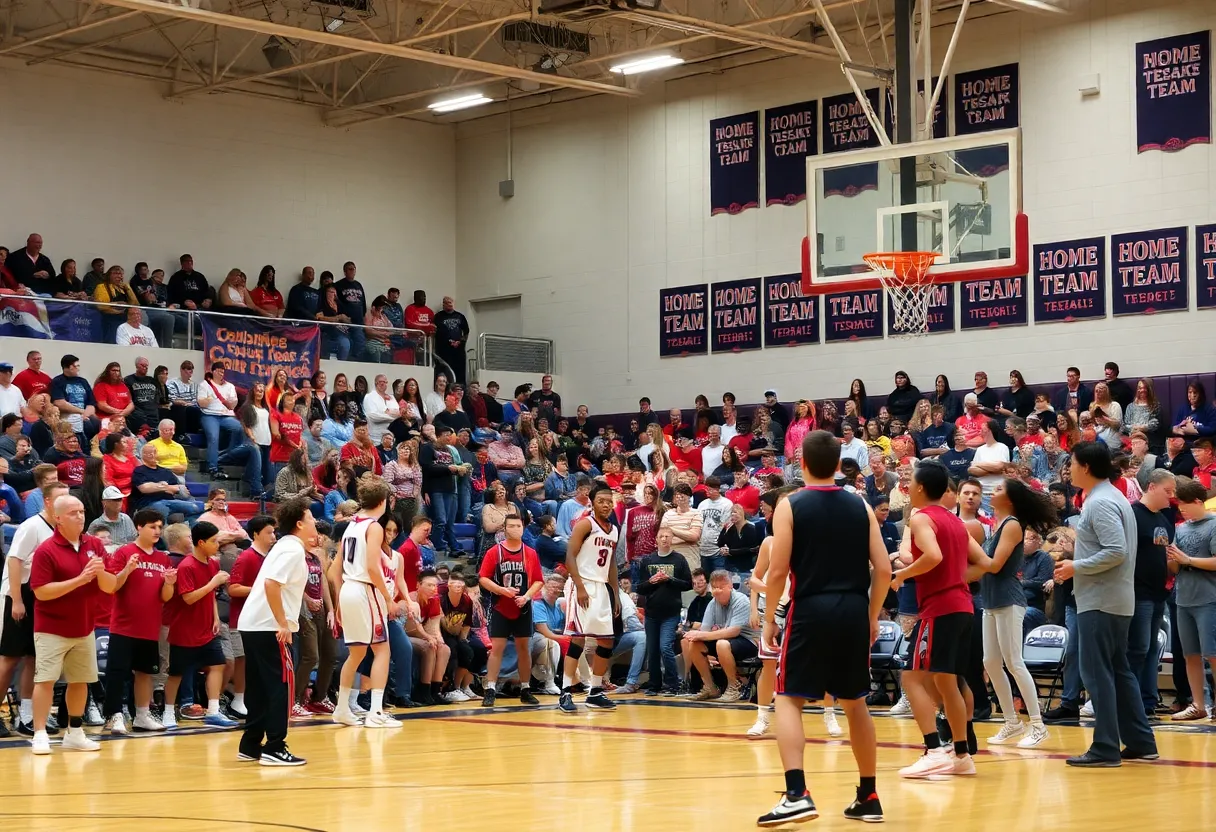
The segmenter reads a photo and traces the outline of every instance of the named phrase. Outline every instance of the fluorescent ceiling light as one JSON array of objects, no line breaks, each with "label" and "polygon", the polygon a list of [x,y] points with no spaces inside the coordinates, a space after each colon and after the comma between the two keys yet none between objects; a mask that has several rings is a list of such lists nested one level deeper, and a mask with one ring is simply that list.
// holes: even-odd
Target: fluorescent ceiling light
[{"label": "fluorescent ceiling light", "polygon": [[676,66],[685,62],[683,58],[670,55],[657,55],[617,65],[610,68],[611,72],[624,75],[632,75]]},{"label": "fluorescent ceiling light", "polygon": [[1027,10],[1041,11],[1062,14],[1068,13],[1068,9],[1064,5],[1056,0],[994,0],[998,5],[1002,5],[1010,8],[1019,8]]},{"label": "fluorescent ceiling light", "polygon": [[337,32],[346,22],[343,17],[335,17],[337,18],[328,19],[325,23],[324,29],[331,33]]},{"label": "fluorescent ceiling light", "polygon": [[428,105],[429,109],[436,113],[446,113],[491,103],[492,99],[480,93],[440,101]]}]

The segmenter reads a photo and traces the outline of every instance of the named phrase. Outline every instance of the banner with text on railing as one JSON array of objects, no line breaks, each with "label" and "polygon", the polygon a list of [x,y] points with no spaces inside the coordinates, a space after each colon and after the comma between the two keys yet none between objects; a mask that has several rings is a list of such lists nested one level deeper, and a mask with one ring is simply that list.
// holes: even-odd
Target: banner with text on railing
[{"label": "banner with text on railing", "polygon": [[248,389],[256,381],[269,382],[279,368],[286,370],[290,384],[294,386],[315,373],[319,365],[321,342],[320,325],[265,321],[224,316],[200,315],[204,352],[207,368],[215,361],[224,362],[227,368],[225,379],[239,388]]}]

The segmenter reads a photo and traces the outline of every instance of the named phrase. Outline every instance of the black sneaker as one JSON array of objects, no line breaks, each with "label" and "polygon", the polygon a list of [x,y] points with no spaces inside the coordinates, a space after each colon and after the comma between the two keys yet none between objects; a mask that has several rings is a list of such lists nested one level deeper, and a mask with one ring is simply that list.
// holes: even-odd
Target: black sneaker
[{"label": "black sneaker", "polygon": [[238,750],[237,759],[238,762],[255,762],[259,761],[262,755],[261,750],[254,753]]},{"label": "black sneaker", "polygon": [[524,705],[538,705],[540,704],[529,688],[526,687],[521,689],[520,694],[520,702]]},{"label": "black sneaker", "polygon": [[1049,723],[1058,722],[1075,721],[1080,719],[1080,709],[1068,706],[1061,705],[1054,708],[1050,709],[1043,713],[1043,717],[1044,721]]},{"label": "black sneaker", "polygon": [[6,722],[2,719],[0,719],[0,739],[6,739],[11,737],[11,732]]},{"label": "black sneaker", "polygon": [[432,698],[429,690],[429,686],[424,686],[412,692],[411,698],[418,706],[427,707],[439,704]]},{"label": "black sneaker", "polygon": [[577,706],[574,702],[571,692],[564,692],[559,696],[558,710],[564,713],[573,714],[578,712]]},{"label": "black sneaker", "polygon": [[788,795],[783,794],[777,805],[767,814],[762,816],[757,820],[757,824],[762,827],[772,827],[779,826],[792,822],[803,822],[815,819],[819,814],[808,792],[807,793],[794,800],[790,800]]},{"label": "black sneaker", "polygon": [[306,764],[306,760],[294,755],[285,747],[280,750],[273,752],[263,752],[259,761],[261,765],[281,767],[301,766]]},{"label": "black sneaker", "polygon": [[587,688],[584,682],[579,682],[569,688],[570,692],[574,694],[578,694],[587,692]]},{"label": "black sneaker", "polygon": [[496,702],[496,690],[491,688],[487,688],[482,701],[482,707],[494,707]]},{"label": "black sneaker", "polygon": [[588,708],[598,710],[616,710],[616,705],[603,692],[601,689],[595,688],[586,698],[585,703]]},{"label": "black sneaker", "polygon": [[17,733],[22,736],[29,737],[33,737],[34,733],[34,730],[31,723],[18,720],[16,727]]},{"label": "black sneaker", "polygon": [[1128,748],[1123,748],[1120,754],[1121,759],[1125,761],[1155,761],[1161,757],[1155,748],[1149,751],[1143,752],[1135,752]]},{"label": "black sneaker", "polygon": [[855,799],[853,803],[844,810],[844,816],[848,819],[853,819],[871,823],[879,823],[884,821],[882,806],[876,794],[871,794],[866,800]]},{"label": "black sneaker", "polygon": [[1066,759],[1066,764],[1075,767],[1102,768],[1109,768],[1120,767],[1121,763],[1120,760],[1110,760],[1094,756],[1088,753]]}]

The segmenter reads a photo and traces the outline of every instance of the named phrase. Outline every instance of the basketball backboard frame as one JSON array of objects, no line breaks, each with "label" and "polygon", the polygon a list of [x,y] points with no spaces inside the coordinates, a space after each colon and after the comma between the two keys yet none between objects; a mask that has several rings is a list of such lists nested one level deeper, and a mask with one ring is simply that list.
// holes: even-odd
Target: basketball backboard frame
[{"label": "basketball backboard frame", "polygon": [[[807,235],[802,242],[803,291],[806,295],[865,290],[882,287],[880,281],[859,264],[857,270],[846,274],[824,275],[818,245],[813,244],[820,232],[819,218],[823,171],[858,165],[890,162],[909,156],[931,156],[1000,145],[1008,145],[1008,216],[1009,220],[1007,255],[979,261],[958,259],[949,255],[941,257],[930,271],[930,282],[941,283],[1023,276],[1029,273],[1030,261],[1029,223],[1022,206],[1022,178],[1021,129],[1012,129],[807,157]],[[883,222],[893,216],[916,209],[916,205],[877,208],[877,240],[883,240]],[[951,252],[949,228],[944,226],[944,252]]]}]

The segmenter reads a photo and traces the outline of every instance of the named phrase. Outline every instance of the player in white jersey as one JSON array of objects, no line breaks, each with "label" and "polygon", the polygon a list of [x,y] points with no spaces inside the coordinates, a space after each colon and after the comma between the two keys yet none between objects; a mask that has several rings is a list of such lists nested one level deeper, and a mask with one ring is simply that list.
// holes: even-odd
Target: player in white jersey
[{"label": "player in white jersey", "polygon": [[383,714],[383,697],[390,664],[390,655],[387,632],[387,616],[396,611],[381,565],[384,531],[378,519],[384,515],[390,488],[383,479],[368,479],[360,483],[357,494],[361,510],[350,522],[341,540],[339,555],[341,566],[332,577],[338,586],[338,615],[349,654],[340,671],[340,691],[333,717],[334,721],[346,725],[359,725],[360,721],[350,708],[350,701],[354,678],[368,648],[372,649],[371,686],[371,708],[361,724],[370,728],[401,728],[402,723]]},{"label": "player in white jersey", "polygon": [[571,690],[586,638],[594,638],[597,645],[591,663],[591,678],[586,703],[591,709],[612,710],[616,707],[602,691],[602,678],[607,670],[614,642],[613,617],[620,617],[615,556],[619,530],[609,522],[615,501],[610,487],[600,484],[591,491],[592,512],[574,525],[568,542],[566,568],[570,577],[565,587],[566,621],[565,635],[573,637],[564,662],[563,688],[559,701],[559,710],[566,713],[577,713]]}]

